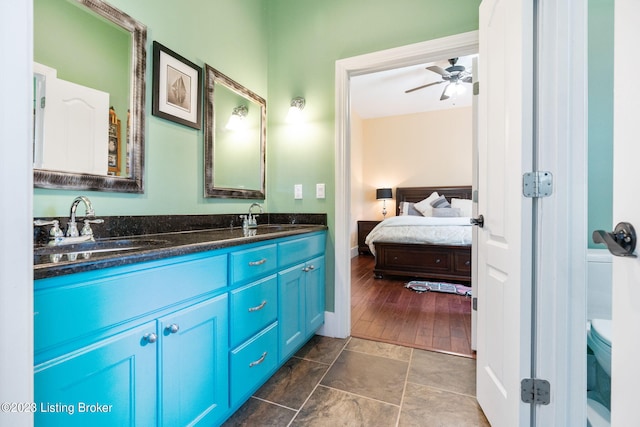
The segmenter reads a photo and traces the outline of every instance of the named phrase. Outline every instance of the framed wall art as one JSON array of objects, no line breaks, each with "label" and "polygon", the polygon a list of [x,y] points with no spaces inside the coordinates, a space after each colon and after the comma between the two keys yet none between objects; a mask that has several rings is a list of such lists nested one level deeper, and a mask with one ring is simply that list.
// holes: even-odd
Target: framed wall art
[{"label": "framed wall art", "polygon": [[202,68],[162,45],[154,40],[153,45],[153,71],[152,114],[159,117],[197,129],[201,129],[202,81]]}]

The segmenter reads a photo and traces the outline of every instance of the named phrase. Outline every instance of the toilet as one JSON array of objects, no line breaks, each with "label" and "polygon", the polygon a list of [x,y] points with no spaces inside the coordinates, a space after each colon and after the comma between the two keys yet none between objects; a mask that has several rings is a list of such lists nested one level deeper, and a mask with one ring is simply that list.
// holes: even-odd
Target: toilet
[{"label": "toilet", "polygon": [[598,363],[610,378],[611,374],[611,345],[612,329],[611,320],[601,319],[592,319],[586,342],[593,352]]},{"label": "toilet", "polygon": [[[607,379],[603,383],[610,383],[611,371],[611,347],[612,329],[611,320],[601,319],[592,319],[588,325],[587,342],[595,357],[597,364],[601,369],[602,375]],[[587,427],[610,427],[610,410],[603,404],[602,393],[610,393],[610,385],[606,385],[606,389],[602,390],[603,386],[599,386],[595,394],[588,393],[587,406]]]},{"label": "toilet", "polygon": [[589,398],[587,401],[587,427],[610,427],[610,411],[602,404],[594,400]]}]

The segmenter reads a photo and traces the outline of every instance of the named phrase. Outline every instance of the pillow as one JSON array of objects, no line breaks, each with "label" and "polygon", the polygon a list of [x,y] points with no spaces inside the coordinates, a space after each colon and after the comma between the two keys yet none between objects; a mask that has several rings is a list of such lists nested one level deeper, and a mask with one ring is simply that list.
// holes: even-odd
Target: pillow
[{"label": "pillow", "polygon": [[451,205],[443,195],[441,195],[430,203],[433,208],[451,208]]},{"label": "pillow", "polygon": [[431,202],[437,199],[440,195],[436,192],[434,192],[429,196],[423,200],[414,204],[414,208],[424,216],[432,216],[431,213],[432,209]]},{"label": "pillow", "polygon": [[461,213],[461,217],[472,217],[472,199],[464,199],[452,198],[451,203],[452,208],[459,208]]},{"label": "pillow", "polygon": [[460,217],[461,213],[459,208],[454,208],[448,207],[446,208],[433,208],[432,211],[432,216],[435,217]]},{"label": "pillow", "polygon": [[422,214],[416,209],[415,208],[415,203],[406,202],[402,202],[400,205],[400,215],[403,216],[422,216]]}]

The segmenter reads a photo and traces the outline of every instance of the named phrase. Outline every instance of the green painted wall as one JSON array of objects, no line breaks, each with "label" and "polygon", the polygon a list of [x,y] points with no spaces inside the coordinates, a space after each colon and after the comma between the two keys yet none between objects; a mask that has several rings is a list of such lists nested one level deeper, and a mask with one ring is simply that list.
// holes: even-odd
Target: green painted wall
[{"label": "green painted wall", "polygon": [[[588,39],[589,50],[588,67],[588,159],[588,235],[589,247],[596,248],[604,248],[604,246],[594,244],[591,236],[593,231],[599,229],[610,230],[614,228],[612,211],[613,203],[613,79],[614,56],[613,52],[614,34],[613,28],[614,8],[614,0],[589,0],[588,7],[589,18],[588,25],[589,30]],[[616,65],[625,65],[620,62]]]}]

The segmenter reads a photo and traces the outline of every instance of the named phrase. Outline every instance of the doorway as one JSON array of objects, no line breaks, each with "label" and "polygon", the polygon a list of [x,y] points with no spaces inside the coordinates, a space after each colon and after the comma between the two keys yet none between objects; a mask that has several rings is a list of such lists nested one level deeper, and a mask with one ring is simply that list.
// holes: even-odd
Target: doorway
[{"label": "doorway", "polygon": [[351,215],[351,120],[349,108],[350,102],[350,79],[355,76],[435,61],[447,58],[476,54],[478,50],[478,32],[475,31],[449,37],[341,60],[336,62],[336,219],[335,230],[336,234],[335,251],[336,258],[335,279],[335,315],[327,317],[325,329],[330,330],[338,336],[349,336],[351,329],[351,290],[350,263],[351,257],[350,238],[354,224]]},{"label": "doorway", "polygon": [[[475,55],[459,55],[456,51],[453,58],[441,58],[437,61],[353,76],[350,82],[350,96],[351,206],[351,268],[352,336],[427,350],[439,351],[472,357],[471,297],[463,294],[429,292],[420,294],[404,287],[410,280],[429,280],[405,276],[392,276],[375,279],[373,271],[375,260],[363,241],[367,233],[385,218],[385,225],[398,220],[427,220],[415,217],[395,218],[400,187],[451,186],[467,186],[473,183],[473,157],[474,112],[471,78],[463,80],[464,75],[471,77]],[[375,199],[376,188],[391,188],[393,194],[386,206],[387,216],[382,213],[383,201]],[[461,72],[459,83],[452,82],[457,75],[448,72]]]}]

